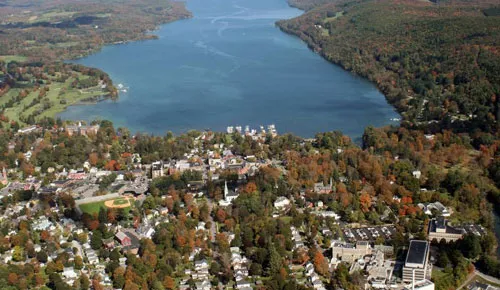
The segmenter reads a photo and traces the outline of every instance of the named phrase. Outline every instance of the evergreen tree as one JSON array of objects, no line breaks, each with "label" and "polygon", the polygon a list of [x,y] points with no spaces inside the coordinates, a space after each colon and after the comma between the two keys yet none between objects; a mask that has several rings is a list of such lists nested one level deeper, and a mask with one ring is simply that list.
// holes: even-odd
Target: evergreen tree
[{"label": "evergreen tree", "polygon": [[278,274],[280,270],[282,267],[282,259],[275,247],[272,243],[271,243],[269,251],[269,274],[271,275]]},{"label": "evergreen tree", "polygon": [[102,233],[99,231],[97,230],[93,232],[92,237],[90,242],[91,248],[95,250],[100,249],[102,246]]}]

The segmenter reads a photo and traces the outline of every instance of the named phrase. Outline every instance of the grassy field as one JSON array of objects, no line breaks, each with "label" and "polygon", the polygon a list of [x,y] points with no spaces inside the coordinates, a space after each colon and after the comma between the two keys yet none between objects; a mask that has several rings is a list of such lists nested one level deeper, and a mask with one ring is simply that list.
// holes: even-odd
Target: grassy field
[{"label": "grassy field", "polygon": [[13,55],[1,55],[0,58],[0,60],[5,62],[8,63],[14,61],[19,62],[23,62],[27,60],[27,58],[23,56]]},{"label": "grassy field", "polygon": [[[35,115],[35,121],[45,117],[50,117],[55,118],[57,114],[63,111],[69,106],[77,104],[89,98],[97,97],[106,94],[100,87],[96,87],[87,89],[82,89],[72,88],[71,83],[77,78],[84,79],[88,77],[77,73],[76,76],[68,79],[64,82],[59,82],[53,81],[49,84],[46,84],[49,90],[44,98],[39,101],[39,91],[32,91],[24,98],[14,104],[14,106],[5,110],[5,115],[11,120],[15,120],[21,124],[25,124],[21,121],[31,115]],[[0,106],[4,105],[11,100],[17,97],[22,90],[21,88],[13,88],[0,98]]]},{"label": "grassy field", "polygon": [[47,22],[71,18],[75,13],[76,12],[68,11],[49,11],[51,12],[46,12],[39,15],[32,16],[28,19],[27,23],[42,22]]},{"label": "grassy field", "polygon": [[287,224],[291,224],[289,223],[291,222],[293,218],[288,216],[284,216],[279,218],[281,219],[281,220]]},{"label": "grassy field", "polygon": [[342,11],[340,12],[336,12],[336,15],[334,16],[325,18],[323,22],[325,25],[328,22],[335,20],[340,17],[344,15],[344,12]]},{"label": "grassy field", "polygon": [[[96,202],[83,204],[79,205],[80,210],[84,213],[92,214],[96,214],[99,212],[100,208],[106,208],[105,203],[107,200],[103,201]],[[126,198],[118,198],[114,200],[113,204],[116,205],[126,204],[128,202]],[[130,210],[130,207],[125,208],[129,210]],[[132,205],[132,201],[130,201],[131,203]]]},{"label": "grassy field", "polygon": [[113,201],[113,205],[118,205],[127,204],[129,201],[126,199],[116,199]]},{"label": "grassy field", "polygon": [[101,202],[96,202],[84,204],[79,205],[79,207],[82,212],[83,213],[87,213],[93,215],[91,214],[98,213],[100,209],[101,208],[105,208],[104,201],[99,201]]}]

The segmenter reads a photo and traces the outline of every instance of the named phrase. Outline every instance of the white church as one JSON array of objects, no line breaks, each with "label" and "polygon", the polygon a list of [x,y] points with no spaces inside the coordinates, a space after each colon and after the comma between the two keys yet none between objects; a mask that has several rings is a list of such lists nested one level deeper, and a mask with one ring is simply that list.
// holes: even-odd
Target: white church
[{"label": "white church", "polygon": [[228,206],[232,204],[232,203],[239,195],[238,193],[233,191],[229,192],[228,186],[227,185],[227,181],[225,181],[224,192],[224,199],[219,201],[219,205],[222,206]]}]

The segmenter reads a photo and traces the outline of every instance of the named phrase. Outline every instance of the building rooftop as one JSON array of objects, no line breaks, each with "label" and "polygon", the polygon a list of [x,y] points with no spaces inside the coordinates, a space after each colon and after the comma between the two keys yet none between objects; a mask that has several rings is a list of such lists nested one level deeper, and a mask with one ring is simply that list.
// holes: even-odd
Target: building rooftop
[{"label": "building rooftop", "polygon": [[435,227],[441,229],[446,229],[446,219],[445,221],[444,217],[438,217],[436,221],[435,222]]},{"label": "building rooftop", "polygon": [[121,241],[125,239],[126,237],[127,239],[127,235],[123,232],[119,232],[115,234],[116,238],[117,238]]},{"label": "building rooftop", "polygon": [[408,285],[405,289],[411,290],[426,289],[432,289],[428,287],[430,286],[434,286],[434,283],[426,279],[424,280],[418,281],[413,284]]},{"label": "building rooftop", "polygon": [[426,259],[429,246],[428,242],[426,241],[417,240],[413,240],[411,241],[410,242],[410,246],[407,254],[406,261],[405,263],[420,264],[424,265]]},{"label": "building rooftop", "polygon": [[440,217],[435,220],[431,220],[430,225],[429,232],[436,232],[439,230],[444,233],[461,235],[465,233],[465,230],[461,228],[457,228],[447,225],[447,221],[444,217]]}]

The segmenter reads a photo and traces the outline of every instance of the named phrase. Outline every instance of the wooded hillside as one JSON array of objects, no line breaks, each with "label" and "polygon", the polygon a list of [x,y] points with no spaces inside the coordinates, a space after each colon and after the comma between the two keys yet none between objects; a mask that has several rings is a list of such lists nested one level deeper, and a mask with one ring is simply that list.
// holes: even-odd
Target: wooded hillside
[{"label": "wooded hillside", "polygon": [[166,1],[150,0],[143,1],[129,0],[81,1],[70,0],[52,1],[41,1],[28,0],[24,1],[0,1],[0,55],[21,55],[44,60],[58,60],[79,57],[94,52],[105,44],[145,39],[155,37],[147,31],[155,30],[158,25],[191,16],[182,3]]},{"label": "wooded hillside", "polygon": [[303,1],[291,0],[291,5],[311,10],[298,18],[277,22],[283,30],[297,35],[307,42],[309,46],[329,60],[376,83],[387,98],[402,114],[408,125],[415,126],[469,130],[476,128],[491,132],[497,130],[497,122],[500,117],[498,98],[500,90],[500,57],[499,53],[500,17],[487,15],[495,15],[496,8],[488,3],[473,4],[465,2],[441,3],[387,0],[377,1],[331,1],[324,5],[322,0]]}]

